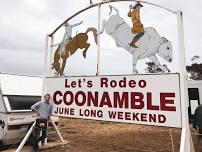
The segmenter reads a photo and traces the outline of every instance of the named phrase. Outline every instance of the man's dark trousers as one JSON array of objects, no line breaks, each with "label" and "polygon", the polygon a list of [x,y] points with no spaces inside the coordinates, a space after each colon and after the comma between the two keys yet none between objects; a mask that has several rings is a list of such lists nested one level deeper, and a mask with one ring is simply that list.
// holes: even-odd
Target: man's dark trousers
[{"label": "man's dark trousers", "polygon": [[[47,119],[36,119],[36,122],[35,127],[33,133],[33,150],[36,151],[38,150],[38,142],[43,141],[47,136]],[[40,124],[43,123],[45,124],[45,127],[43,128],[40,127]],[[40,136],[40,132],[42,131],[42,136]]]}]

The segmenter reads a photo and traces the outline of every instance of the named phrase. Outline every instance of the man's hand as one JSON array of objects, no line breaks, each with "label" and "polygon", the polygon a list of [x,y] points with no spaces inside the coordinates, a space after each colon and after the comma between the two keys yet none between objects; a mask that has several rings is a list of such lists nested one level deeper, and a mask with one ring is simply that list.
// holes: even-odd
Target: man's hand
[{"label": "man's hand", "polygon": [[36,114],[37,112],[37,116],[40,116],[40,114],[37,110]]},{"label": "man's hand", "polygon": [[34,109],[31,110],[37,114],[37,116],[40,116],[40,112],[39,114],[38,110]]}]

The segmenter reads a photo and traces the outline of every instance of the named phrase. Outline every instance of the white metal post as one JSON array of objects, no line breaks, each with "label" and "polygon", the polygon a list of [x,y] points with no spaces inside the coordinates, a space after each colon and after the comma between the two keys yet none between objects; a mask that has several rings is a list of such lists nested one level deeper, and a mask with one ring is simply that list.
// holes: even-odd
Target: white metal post
[{"label": "white metal post", "polygon": [[53,46],[54,42],[54,36],[52,36],[51,39],[50,49],[49,54],[49,65],[48,63],[49,66],[48,71],[49,69],[49,74],[47,75],[52,76],[52,65],[51,65],[53,60],[53,56],[54,44]]},{"label": "white metal post", "polygon": [[50,120],[56,131],[61,141],[64,142],[64,140],[56,125],[54,121],[50,118]]},{"label": "white metal post", "polygon": [[46,34],[46,44],[45,48],[44,61],[44,69],[43,73],[42,88],[42,95],[41,99],[42,101],[45,94],[45,87],[46,83],[47,69],[47,64],[48,52],[49,46],[48,48],[49,44],[48,46],[49,42],[49,36],[50,35]]},{"label": "white metal post", "polygon": [[[48,62],[47,64],[48,57],[49,43],[49,36],[50,35],[46,34],[46,41],[45,39],[46,42],[45,47],[44,62],[44,70],[42,84],[42,92],[41,101],[45,100],[43,99],[45,94],[46,80],[48,70],[47,66]],[[44,144],[47,144],[47,139],[46,137]],[[39,146],[41,146],[41,140],[39,143]]]},{"label": "white metal post", "polygon": [[34,122],[29,130],[20,144],[15,152],[20,152],[24,145],[28,139],[32,132],[36,122]]},{"label": "white metal post", "polygon": [[[178,32],[179,53],[180,71],[180,86],[181,98],[182,122],[181,142],[180,147],[180,152],[189,152],[191,151],[190,142],[190,134],[189,124],[188,117],[188,93],[186,81],[186,76],[185,51],[184,40],[184,36],[183,19],[182,12],[178,10],[177,13]],[[193,150],[193,147],[192,148]]]},{"label": "white metal post", "polygon": [[99,2],[98,7],[98,29],[97,33],[98,31],[97,35],[98,33],[97,40],[97,62],[96,75],[99,75],[100,73],[100,32],[101,18],[101,5]]}]

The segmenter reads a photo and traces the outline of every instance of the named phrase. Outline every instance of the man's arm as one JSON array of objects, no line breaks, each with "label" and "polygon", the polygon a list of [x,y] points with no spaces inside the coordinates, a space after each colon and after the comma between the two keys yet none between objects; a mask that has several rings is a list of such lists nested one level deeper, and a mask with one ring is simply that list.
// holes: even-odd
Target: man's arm
[{"label": "man's arm", "polygon": [[40,115],[38,111],[39,107],[40,107],[41,101],[38,102],[31,106],[31,110],[37,113],[38,117]]},{"label": "man's arm", "polygon": [[80,22],[72,25],[70,26],[74,27],[78,26],[83,23],[83,21]]}]

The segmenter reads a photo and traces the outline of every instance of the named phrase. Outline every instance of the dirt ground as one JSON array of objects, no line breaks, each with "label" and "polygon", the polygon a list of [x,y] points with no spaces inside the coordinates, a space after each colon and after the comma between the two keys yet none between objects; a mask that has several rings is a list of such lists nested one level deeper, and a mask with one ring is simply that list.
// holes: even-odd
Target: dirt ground
[{"label": "dirt ground", "polygon": [[[63,146],[59,146],[54,148],[43,150],[45,152],[173,152],[173,148],[175,152],[178,152],[179,150],[181,131],[180,129],[172,128],[168,128],[148,126],[129,124],[117,123],[96,121],[76,119],[62,119],[60,123],[60,130],[65,140],[69,140],[71,142],[68,144]],[[191,128],[191,124],[190,126],[191,130],[195,148],[196,152],[202,152],[202,138],[198,143],[195,130]],[[54,140],[59,139],[55,131],[50,131],[49,136],[49,140]],[[172,142],[174,147],[172,148]]]}]

